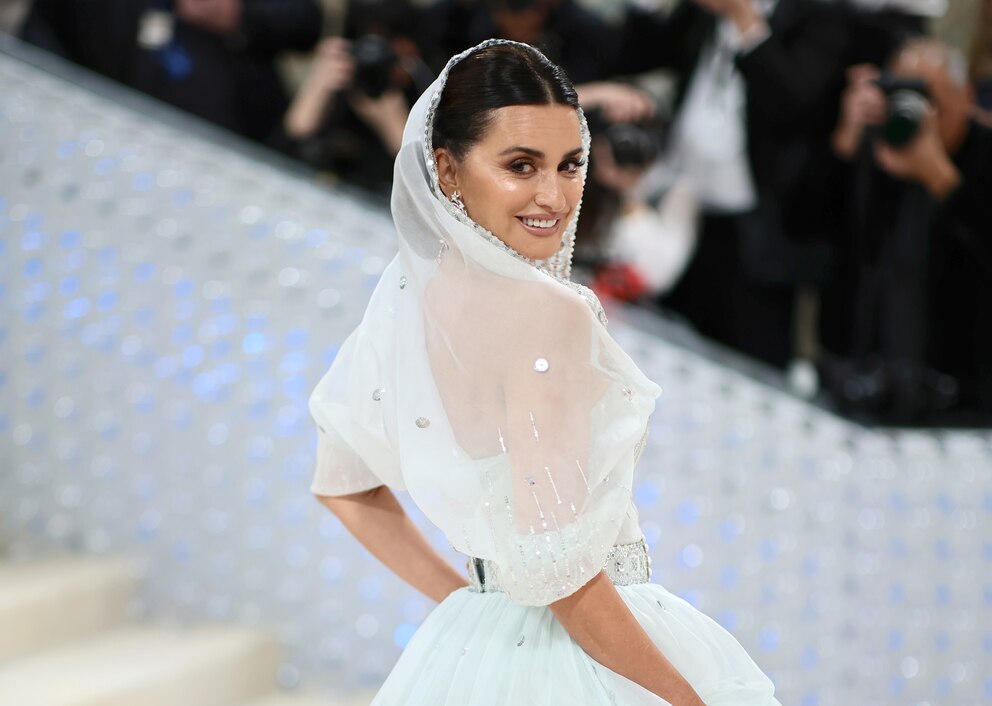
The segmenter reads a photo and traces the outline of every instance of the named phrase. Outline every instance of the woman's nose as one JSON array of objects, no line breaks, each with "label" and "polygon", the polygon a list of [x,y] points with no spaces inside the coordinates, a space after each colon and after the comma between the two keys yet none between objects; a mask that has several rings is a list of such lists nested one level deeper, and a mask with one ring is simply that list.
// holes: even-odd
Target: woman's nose
[{"label": "woman's nose", "polygon": [[535,203],[539,206],[553,212],[558,213],[564,212],[567,206],[565,194],[559,182],[559,177],[557,173],[543,176],[539,184],[538,190],[535,196]]}]

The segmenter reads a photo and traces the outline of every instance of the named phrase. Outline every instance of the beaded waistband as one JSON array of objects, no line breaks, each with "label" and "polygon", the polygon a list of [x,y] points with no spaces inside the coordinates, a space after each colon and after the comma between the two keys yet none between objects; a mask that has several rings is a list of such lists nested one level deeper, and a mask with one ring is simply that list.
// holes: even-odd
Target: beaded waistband
[{"label": "beaded waistband", "polygon": [[[615,585],[626,585],[649,582],[651,574],[651,560],[646,542],[643,538],[635,542],[614,545],[607,554],[604,569],[607,575]],[[496,566],[491,560],[474,557],[469,557],[466,565],[471,590],[478,592],[504,591]]]}]

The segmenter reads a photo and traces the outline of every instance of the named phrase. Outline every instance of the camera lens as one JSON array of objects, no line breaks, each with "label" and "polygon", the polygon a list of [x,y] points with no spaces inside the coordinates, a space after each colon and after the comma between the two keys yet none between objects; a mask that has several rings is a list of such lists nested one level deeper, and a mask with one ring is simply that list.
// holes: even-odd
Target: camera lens
[{"label": "camera lens", "polygon": [[355,86],[371,98],[379,98],[391,85],[392,68],[396,61],[396,56],[388,40],[380,35],[368,34],[360,37],[353,42],[352,52],[355,62]]},{"label": "camera lens", "polygon": [[660,150],[658,135],[643,125],[627,123],[610,124],[604,132],[609,142],[614,160],[618,166],[644,167],[651,163],[656,157]]},{"label": "camera lens", "polygon": [[901,147],[911,141],[916,134],[927,110],[928,103],[925,97],[913,90],[901,89],[892,92],[889,96],[887,104],[887,115],[883,135],[886,142],[894,147]]}]

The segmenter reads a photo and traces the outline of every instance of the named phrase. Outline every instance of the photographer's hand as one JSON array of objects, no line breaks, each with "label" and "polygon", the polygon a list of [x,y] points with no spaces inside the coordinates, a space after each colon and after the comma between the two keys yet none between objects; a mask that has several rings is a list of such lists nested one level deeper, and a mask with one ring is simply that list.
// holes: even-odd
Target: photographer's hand
[{"label": "photographer's hand", "polygon": [[992,128],[992,110],[984,109],[977,105],[974,105],[972,111],[973,109],[972,118],[976,121],[987,127]]},{"label": "photographer's hand", "polygon": [[876,83],[880,75],[879,68],[868,64],[861,64],[850,67],[847,72],[848,85],[843,94],[840,119],[831,139],[834,152],[843,159],[849,160],[854,157],[862,141],[867,126],[883,124],[885,117],[885,96]]},{"label": "photographer's hand", "polygon": [[935,199],[943,199],[961,183],[961,175],[945,149],[938,130],[935,111],[930,107],[920,125],[918,133],[911,142],[900,148],[894,148],[881,141],[875,143],[874,150],[876,162],[881,169],[890,175],[901,180],[917,182],[925,187]]},{"label": "photographer's hand", "polygon": [[321,41],[316,50],[310,72],[303,84],[298,91],[284,119],[284,128],[290,137],[296,139],[304,139],[314,134],[320,127],[336,94],[351,85],[354,72],[354,61],[351,55],[349,41],[339,37],[330,37]]},{"label": "photographer's hand", "polygon": [[239,28],[241,22],[242,6],[242,0],[177,0],[175,7],[176,13],[180,19],[188,23],[218,34],[231,34]]},{"label": "photographer's hand", "polygon": [[767,31],[767,23],[764,17],[753,0],[694,0],[699,6],[713,14],[724,17],[732,21],[740,35],[747,36],[752,33]]},{"label": "photographer's hand", "polygon": [[357,89],[349,94],[349,103],[356,114],[374,130],[383,144],[392,155],[396,156],[402,144],[403,133],[409,112],[409,106],[403,93],[398,88],[390,88],[377,98],[371,98]]},{"label": "photographer's hand", "polygon": [[355,65],[351,52],[351,43],[347,40],[340,37],[328,37],[320,42],[316,50],[311,75],[307,78],[308,84],[312,83],[313,88],[327,94],[336,93],[350,86],[353,78]]},{"label": "photographer's hand", "polygon": [[652,119],[655,113],[655,104],[653,98],[646,92],[632,85],[611,81],[584,83],[575,87],[581,104],[585,110],[600,107],[603,116],[609,123],[623,123],[640,122]]}]

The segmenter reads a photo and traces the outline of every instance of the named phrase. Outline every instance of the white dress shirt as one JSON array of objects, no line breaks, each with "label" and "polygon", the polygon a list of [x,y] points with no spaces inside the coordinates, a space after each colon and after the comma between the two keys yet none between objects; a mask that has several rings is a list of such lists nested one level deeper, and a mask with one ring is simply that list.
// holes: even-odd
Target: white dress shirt
[{"label": "white dress shirt", "polygon": [[[770,33],[766,25],[742,35],[730,20],[720,17],[715,34],[704,47],[681,109],[674,122],[668,152],[664,160],[678,175],[691,179],[704,212],[732,214],[746,212],[755,206],[756,196],[747,156],[746,127],[746,95],[744,81],[734,62],[736,56],[751,51],[767,39]],[[756,2],[763,15],[769,18],[778,0]]]}]

